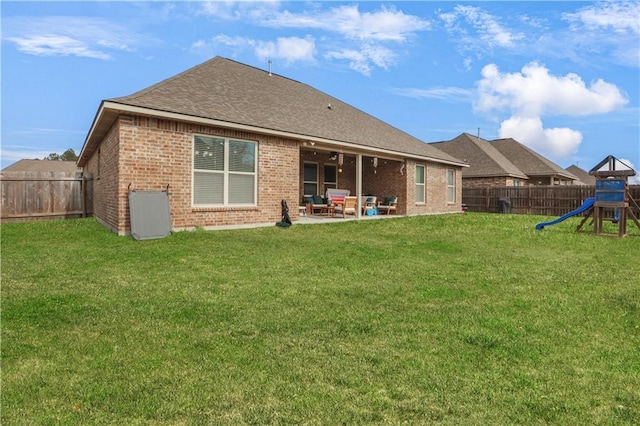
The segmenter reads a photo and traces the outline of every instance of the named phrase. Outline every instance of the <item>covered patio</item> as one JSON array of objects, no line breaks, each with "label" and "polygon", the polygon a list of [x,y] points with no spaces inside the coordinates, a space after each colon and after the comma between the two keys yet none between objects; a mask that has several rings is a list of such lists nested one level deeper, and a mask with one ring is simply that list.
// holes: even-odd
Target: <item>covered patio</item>
[{"label": "covered patio", "polygon": [[[407,188],[406,165],[405,159],[390,155],[382,156],[366,152],[350,152],[338,151],[329,147],[316,146],[316,144],[307,143],[302,147],[300,156],[299,211],[301,215],[300,220],[326,220],[326,216],[331,216],[330,211],[323,211],[324,215],[306,209],[303,216],[302,206],[306,206],[305,196],[319,196],[327,201],[327,190],[348,190],[350,196],[356,197],[357,205],[355,213],[346,217],[351,219],[370,218],[376,217],[363,214],[363,201],[370,197],[375,197],[377,202],[383,201],[385,197],[395,196],[400,200],[406,200]],[[396,210],[391,213],[402,216],[406,211],[399,202]]]}]

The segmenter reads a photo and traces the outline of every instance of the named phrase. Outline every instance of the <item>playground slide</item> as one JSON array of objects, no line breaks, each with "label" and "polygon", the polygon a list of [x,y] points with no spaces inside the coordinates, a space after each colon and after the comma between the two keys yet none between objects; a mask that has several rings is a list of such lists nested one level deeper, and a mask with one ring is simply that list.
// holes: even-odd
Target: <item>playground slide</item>
[{"label": "playground slide", "polygon": [[593,206],[595,201],[595,197],[590,197],[585,199],[583,203],[579,208],[564,215],[552,221],[539,223],[535,226],[536,230],[542,230],[546,226],[554,225],[563,221],[570,217],[577,215],[586,211]]}]

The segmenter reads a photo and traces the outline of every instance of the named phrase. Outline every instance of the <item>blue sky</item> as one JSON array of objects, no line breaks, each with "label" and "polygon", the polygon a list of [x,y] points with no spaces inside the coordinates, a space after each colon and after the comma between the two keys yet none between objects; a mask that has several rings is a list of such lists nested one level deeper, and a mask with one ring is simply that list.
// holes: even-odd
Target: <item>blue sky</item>
[{"label": "blue sky", "polygon": [[475,2],[301,2],[191,2],[6,2],[1,2],[2,45],[2,168],[22,158],[40,158],[72,148],[79,154],[101,100],[131,94],[218,55],[267,70],[271,59],[273,72],[313,86],[427,142],[449,140],[464,132],[490,139],[513,137],[564,167],[574,164],[588,170],[609,154],[640,167],[640,2]]}]

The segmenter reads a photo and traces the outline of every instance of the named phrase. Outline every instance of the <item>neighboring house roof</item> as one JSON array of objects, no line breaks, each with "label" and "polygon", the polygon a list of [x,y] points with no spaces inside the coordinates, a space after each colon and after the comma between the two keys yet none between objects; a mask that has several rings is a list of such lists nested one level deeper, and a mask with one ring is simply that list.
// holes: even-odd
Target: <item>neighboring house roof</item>
[{"label": "neighboring house roof", "polygon": [[591,175],[586,171],[582,169],[576,165],[572,165],[565,169],[576,176],[579,180],[579,182],[585,185],[595,185],[596,179],[595,177]]},{"label": "neighboring house roof", "polygon": [[498,177],[502,176],[523,179],[528,179],[527,175],[519,169],[494,146],[486,140],[471,135],[466,132],[449,141],[437,142],[429,144],[447,153],[466,162],[470,167],[463,170],[463,178]]},{"label": "neighboring house roof", "polygon": [[83,170],[77,166],[75,161],[42,160],[28,159],[22,159],[2,169],[2,171],[13,172],[58,172],[73,173],[81,171]]},{"label": "neighboring house roof", "polygon": [[576,176],[562,168],[536,152],[522,144],[511,138],[492,140],[491,145],[493,146],[512,162],[516,167],[530,177],[535,176],[556,176],[571,180],[579,180]]},{"label": "neighboring house roof", "polygon": [[355,149],[364,149],[375,152],[434,160],[456,165],[465,166],[463,162],[412,136],[386,123],[308,85],[270,72],[220,57],[216,57],[204,63],[131,95],[103,101],[88,135],[79,158],[79,165],[84,164],[120,113],[153,115],[170,119],[182,120],[302,139]]}]

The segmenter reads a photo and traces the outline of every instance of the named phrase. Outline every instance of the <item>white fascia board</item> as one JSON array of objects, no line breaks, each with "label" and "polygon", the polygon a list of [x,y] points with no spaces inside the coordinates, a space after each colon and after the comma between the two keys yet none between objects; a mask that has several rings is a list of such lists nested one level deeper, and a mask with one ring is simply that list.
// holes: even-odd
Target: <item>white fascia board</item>
[{"label": "white fascia board", "polygon": [[78,156],[78,161],[82,158],[86,148],[95,130],[97,123],[100,122],[103,115],[105,106],[105,102],[103,101],[100,106],[95,116],[90,129],[86,137],[82,147],[81,151]]}]

